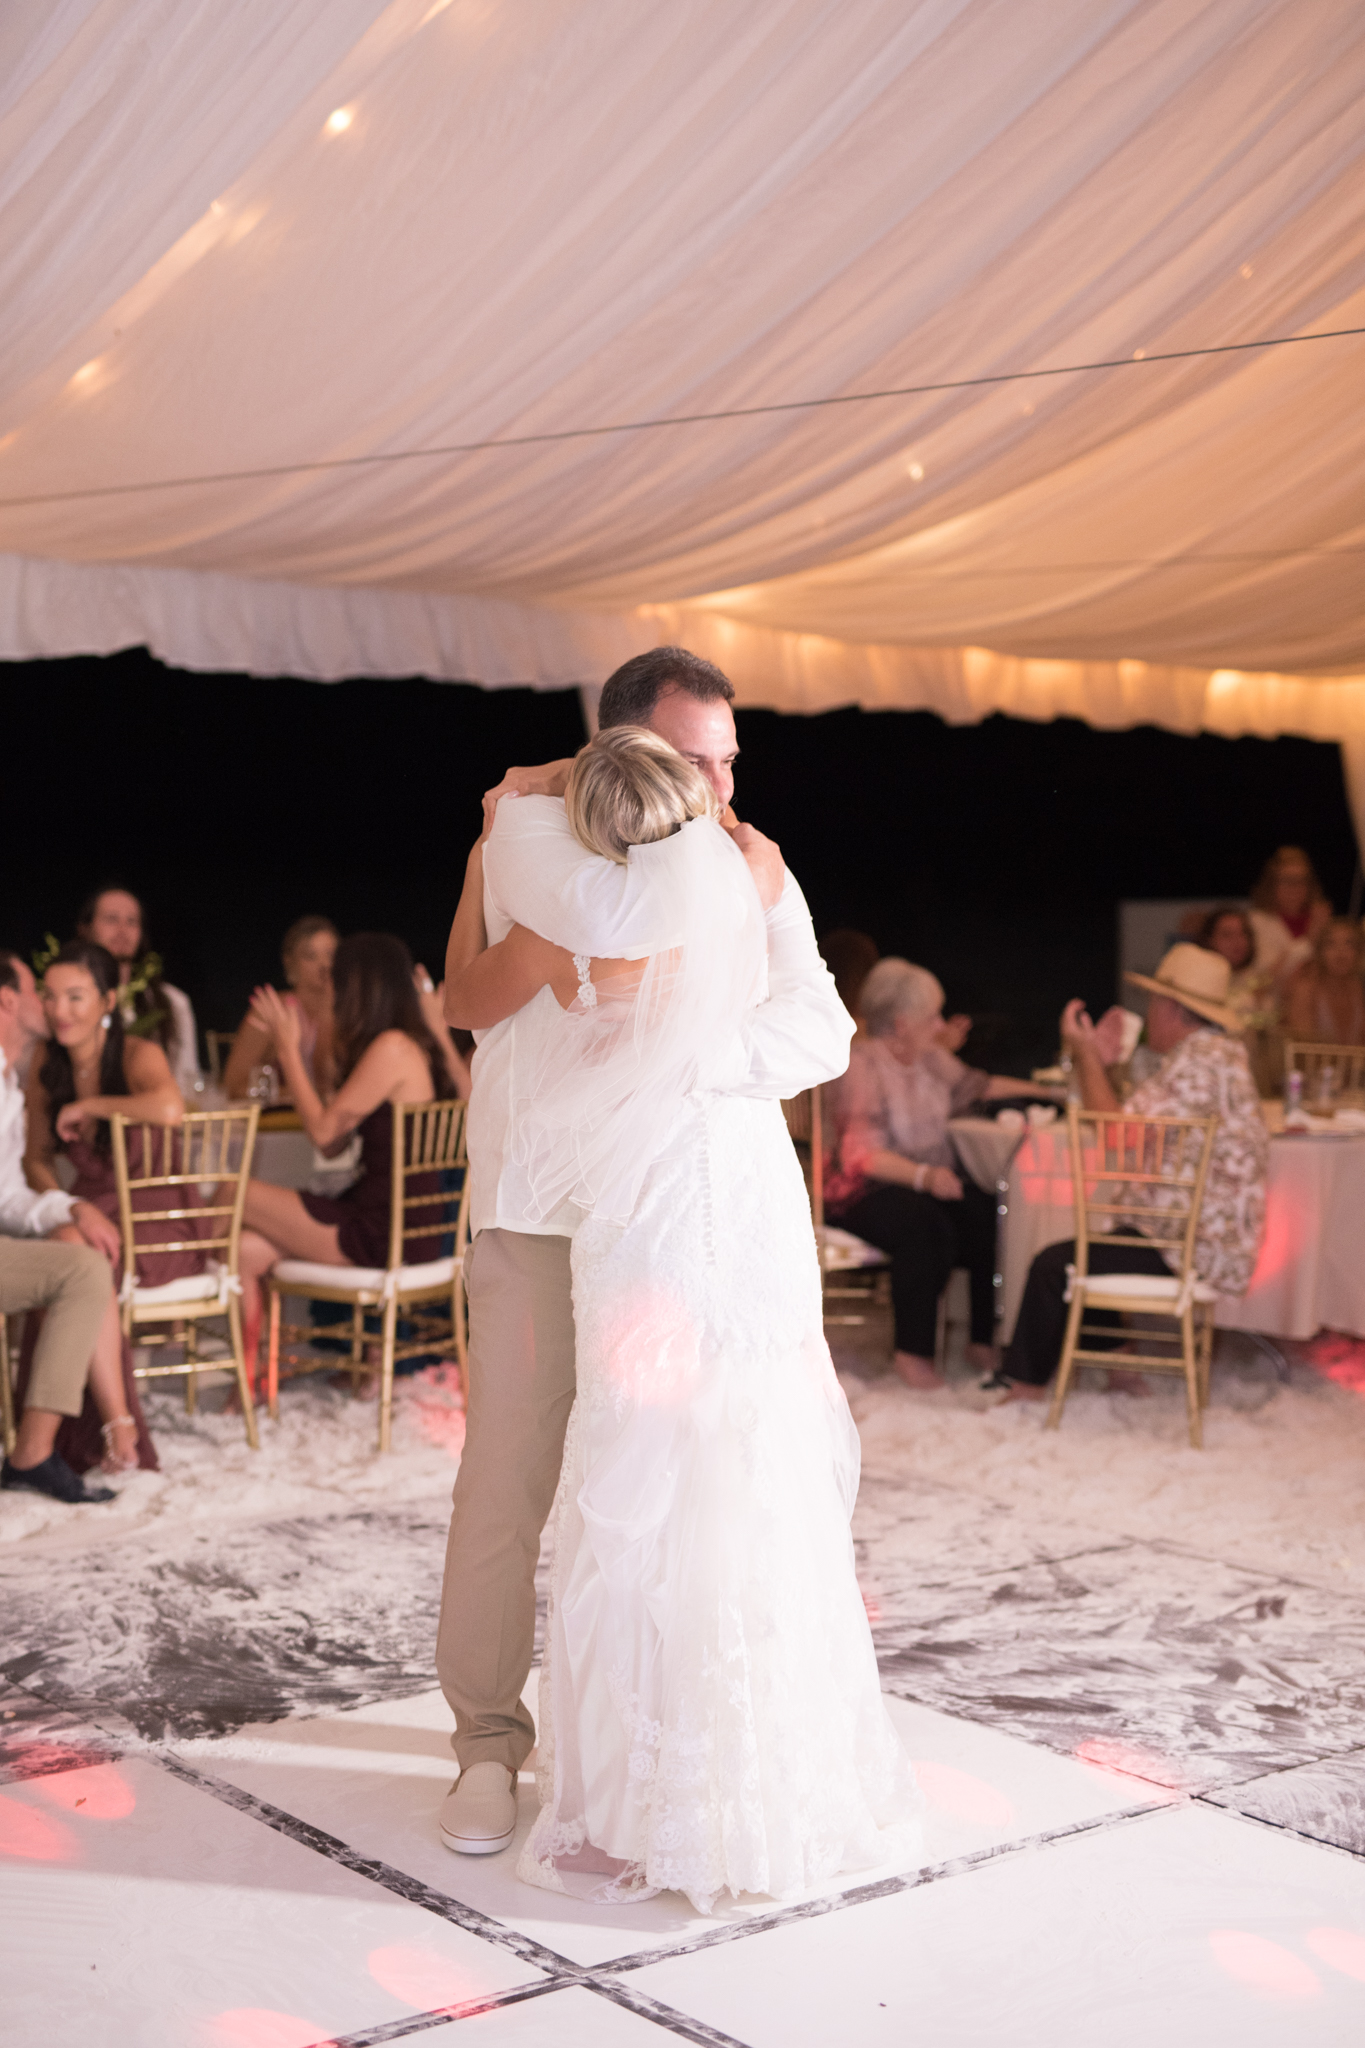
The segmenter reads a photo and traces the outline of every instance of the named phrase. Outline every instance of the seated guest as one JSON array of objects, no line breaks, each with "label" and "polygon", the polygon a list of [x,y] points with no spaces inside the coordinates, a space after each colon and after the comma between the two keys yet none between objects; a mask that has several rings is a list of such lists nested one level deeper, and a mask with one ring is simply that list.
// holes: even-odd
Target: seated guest
[{"label": "seated guest", "polygon": [[1365,1044],[1365,990],[1362,986],[1362,967],[1365,963],[1365,934],[1355,921],[1335,916],[1322,925],[1314,941],[1312,958],[1293,974],[1286,990],[1283,1021],[1284,1034],[1287,1039],[1346,1046]]},{"label": "seated guest", "polygon": [[79,1416],[88,1384],[99,1415],[111,1430],[125,1419],[117,1307],[109,1266],[120,1250],[119,1232],[98,1209],[59,1190],[35,1192],[23,1177],[26,1113],[16,1071],[46,1036],[46,1023],[31,971],[15,953],[0,950],[0,1316],[43,1311],[13,1448],[0,1467],[0,1488],[33,1490],[70,1505],[114,1499],[109,1488],[89,1489],[56,1448],[63,1418]]},{"label": "seated guest", "polygon": [[819,941],[819,950],[834,979],[839,998],[855,1021],[860,1021],[860,1003],[862,989],[868,975],[880,957],[878,947],[868,935],[853,929],[839,928],[824,935]]},{"label": "seated guest", "polygon": [[1256,940],[1255,969],[1271,978],[1281,990],[1295,970],[1309,959],[1314,939],[1331,914],[1331,907],[1306,852],[1298,847],[1282,847],[1269,859],[1252,893],[1250,918]]},{"label": "seated guest", "polygon": [[147,944],[141,900],[121,887],[106,886],[88,897],[77,916],[76,936],[105,948],[119,964],[120,1006],[125,1029],[130,1036],[149,1037],[164,1050],[182,1097],[191,1098],[202,1080],[198,1056],[197,1024],[188,995],[162,978],[160,957]]},{"label": "seated guest", "polygon": [[971,1359],[977,1365],[993,1361],[996,1197],[957,1174],[949,1139],[947,1120],[986,1098],[1036,1093],[1028,1084],[970,1069],[935,1041],[942,1023],[943,987],[930,972],[898,958],[877,962],[862,985],[863,1029],[851,1048],[849,1071],[826,1088],[826,1110],[833,1126],[824,1191],[827,1217],[890,1255],[895,1332],[894,1367],[908,1386],[923,1390],[944,1384],[934,1362],[938,1301],[954,1266],[966,1266],[971,1274]]},{"label": "seated guest", "polygon": [[[1225,1002],[1231,967],[1221,955],[1182,942],[1170,948],[1151,977],[1130,973],[1125,978],[1152,992],[1147,1019],[1148,1042],[1163,1058],[1158,1072],[1135,1090],[1123,1109],[1134,1116],[1217,1117],[1196,1238],[1195,1265],[1199,1277],[1225,1296],[1243,1295],[1252,1278],[1264,1221],[1268,1138],[1244,1048],[1237,1035],[1240,1018]],[[1058,1364],[1065,1332],[1067,1268],[1075,1259],[1074,1240],[1047,1246],[1032,1262],[1015,1330],[999,1373],[984,1383],[984,1390],[999,1397],[1040,1399]],[[1061,1027],[1085,1109],[1116,1110],[1120,1107],[1105,1070],[1108,1047],[1078,1000],[1063,1011]],[[1158,1248],[1090,1243],[1090,1271],[1166,1274],[1172,1269]],[[1110,1383],[1123,1390],[1146,1391],[1140,1375],[1114,1374]],[[1108,1339],[1087,1337],[1087,1348],[1108,1348]]]},{"label": "seated guest", "polygon": [[[28,1139],[24,1165],[30,1185],[40,1192],[58,1190],[54,1155],[63,1150],[75,1174],[72,1195],[114,1219],[118,1206],[109,1117],[116,1113],[168,1132],[183,1123],[185,1105],[162,1048],[153,1039],[125,1036],[117,962],[103,946],[75,939],[62,947],[44,971],[43,1004],[50,1040],[40,1066],[30,1076],[27,1094]],[[68,1462],[82,1470],[95,1460],[91,1442],[103,1436],[106,1470],[156,1469],[157,1461],[142,1416],[132,1372],[131,1344],[119,1337],[123,1382],[122,1411],[96,1429],[85,1410],[79,1425],[63,1431],[58,1447]],[[193,1250],[139,1255],[137,1278],[144,1285],[159,1285],[203,1270],[203,1256]],[[140,1235],[174,1243],[194,1233],[184,1220],[148,1225]],[[129,1171],[142,1171],[141,1133],[129,1133]],[[148,1188],[136,1196],[140,1209],[165,1208],[164,1193]],[[120,1280],[121,1239],[115,1247],[115,1280]]]},{"label": "seated guest", "polygon": [[1282,1078],[1282,1045],[1278,1030],[1278,1001],[1272,972],[1256,966],[1256,934],[1248,913],[1234,905],[1221,905],[1208,912],[1197,924],[1194,934],[1197,943],[1225,958],[1232,970],[1226,1000],[1229,1007],[1238,1013],[1253,1077],[1262,1095],[1275,1094]]},{"label": "seated guest", "polygon": [[[291,993],[281,999],[297,1018],[300,1056],[313,1088],[324,1095],[331,1087],[333,1016],[332,969],[339,933],[328,917],[309,915],[297,919],[285,933],[281,946],[282,965]],[[238,1030],[223,1073],[223,1087],[230,1100],[245,1097],[252,1069],[267,1062],[279,1065],[279,1051],[266,1028],[250,1009]]]},{"label": "seated guest", "polygon": [[[339,943],[334,962],[337,1092],[325,1106],[308,1073],[301,1053],[299,1014],[270,986],[259,988],[252,999],[252,1015],[278,1051],[285,1079],[307,1133],[321,1151],[335,1155],[358,1129],[363,1143],[360,1178],[340,1197],[301,1192],[255,1179],[248,1181],[241,1258],[248,1360],[256,1353],[261,1307],[260,1279],[284,1256],[335,1266],[385,1267],[389,1259],[393,1108],[467,1093],[468,1076],[427,1022],[409,948],[393,934],[356,934]],[[439,1237],[429,1247],[408,1246],[409,1263],[439,1256]]]}]

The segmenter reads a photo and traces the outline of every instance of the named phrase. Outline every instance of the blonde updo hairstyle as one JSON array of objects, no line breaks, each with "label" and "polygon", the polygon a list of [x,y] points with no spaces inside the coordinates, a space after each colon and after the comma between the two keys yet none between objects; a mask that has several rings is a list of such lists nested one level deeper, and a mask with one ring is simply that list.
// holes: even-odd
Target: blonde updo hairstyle
[{"label": "blonde updo hairstyle", "polygon": [[659,735],[644,727],[616,726],[600,731],[576,756],[565,793],[566,812],[575,835],[588,850],[624,865],[629,847],[665,839],[693,818],[719,816],[719,800],[699,770]]}]

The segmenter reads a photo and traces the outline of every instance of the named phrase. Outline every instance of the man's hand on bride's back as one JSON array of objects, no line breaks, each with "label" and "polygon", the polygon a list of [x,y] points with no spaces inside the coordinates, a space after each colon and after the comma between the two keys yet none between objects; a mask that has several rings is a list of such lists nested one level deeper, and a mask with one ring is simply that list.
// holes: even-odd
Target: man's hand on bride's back
[{"label": "man's hand on bride's back", "polygon": [[485,805],[494,804],[505,795],[539,795],[563,797],[573,762],[571,757],[538,766],[508,768],[501,782],[485,793]]},{"label": "man's hand on bride's back", "polygon": [[730,829],[730,835],[748,863],[764,910],[774,907],[782,895],[785,877],[785,865],[779,845],[751,825],[739,822]]}]

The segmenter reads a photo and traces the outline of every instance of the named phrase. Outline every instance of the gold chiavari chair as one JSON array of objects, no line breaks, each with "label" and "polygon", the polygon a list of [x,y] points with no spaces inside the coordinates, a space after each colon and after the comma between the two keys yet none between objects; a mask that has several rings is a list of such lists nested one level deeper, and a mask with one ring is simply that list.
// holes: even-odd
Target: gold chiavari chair
[{"label": "gold chiavari chair", "polygon": [[3,1438],[4,1455],[8,1457],[14,1449],[16,1434],[14,1418],[14,1388],[8,1338],[8,1318],[0,1312],[0,1434]]},{"label": "gold chiavari chair", "polygon": [[216,1087],[221,1086],[223,1069],[232,1049],[236,1034],[232,1032],[205,1030],[205,1036],[211,1084]]},{"label": "gold chiavari chair", "polygon": [[1358,1106],[1365,1097],[1365,1047],[1288,1040],[1285,1047],[1285,1072],[1298,1071],[1303,1077],[1303,1106],[1310,1109],[1322,1102],[1327,1107],[1335,1101],[1349,1101]]},{"label": "gold chiavari chair", "polygon": [[[281,1338],[301,1344],[314,1337],[313,1327],[281,1323],[281,1300],[286,1296],[349,1304],[352,1310],[350,1355],[289,1359],[293,1374],[337,1368],[352,1374],[352,1384],[374,1369],[366,1358],[365,1313],[377,1310],[383,1318],[380,1381],[379,1451],[390,1449],[394,1367],[396,1361],[425,1354],[452,1340],[463,1375],[467,1358],[463,1263],[468,1237],[469,1178],[465,1142],[465,1104],[446,1100],[394,1108],[389,1262],[382,1268],[358,1268],[291,1259],[280,1261],[266,1282],[270,1306],[266,1395],[271,1416],[277,1418]],[[434,1237],[452,1239],[451,1252],[413,1265],[405,1261],[410,1244]],[[419,1327],[416,1339],[397,1342],[399,1313]],[[443,1314],[431,1311],[437,1302],[447,1305]],[[436,1180],[436,1189],[418,1185],[424,1180]]]},{"label": "gold chiavari chair", "polygon": [[[239,1260],[243,1210],[260,1108],[254,1102],[219,1111],[188,1112],[176,1128],[132,1122],[119,1113],[109,1119],[124,1253],[120,1311],[123,1332],[130,1340],[155,1349],[183,1343],[181,1361],[135,1367],[135,1379],[184,1376],[186,1412],[196,1410],[199,1372],[223,1370],[223,1362],[198,1358],[199,1323],[212,1318],[225,1321],[248,1444],[259,1448],[253,1393],[246,1367],[241,1314]],[[137,1278],[139,1256],[189,1250],[205,1254],[206,1271],[159,1285],[142,1285]],[[171,1224],[169,1238],[151,1228]]]},{"label": "gold chiavari chair", "polygon": [[884,1307],[890,1300],[890,1262],[884,1253],[847,1232],[826,1224],[824,1213],[824,1156],[822,1092],[818,1084],[781,1104],[807,1185],[821,1274],[825,1322],[838,1325],[862,1325],[867,1315],[828,1308],[831,1302]]},{"label": "gold chiavari chair", "polygon": [[[1083,1111],[1071,1103],[1068,1118],[1075,1210],[1075,1260],[1068,1273],[1069,1316],[1047,1427],[1057,1428],[1076,1367],[1085,1366],[1180,1373],[1185,1380],[1191,1446],[1202,1449],[1202,1409],[1207,1405],[1215,1291],[1197,1277],[1194,1265],[1196,1235],[1217,1116],[1199,1119],[1129,1116],[1120,1111]],[[1130,1245],[1160,1252],[1175,1261],[1170,1274],[1091,1274],[1089,1255],[1095,1245]],[[1170,1332],[1144,1327],[1137,1337],[1144,1349],[1086,1349],[1083,1338],[1111,1332],[1109,1326],[1083,1324],[1090,1310],[1125,1312],[1176,1325]]]}]

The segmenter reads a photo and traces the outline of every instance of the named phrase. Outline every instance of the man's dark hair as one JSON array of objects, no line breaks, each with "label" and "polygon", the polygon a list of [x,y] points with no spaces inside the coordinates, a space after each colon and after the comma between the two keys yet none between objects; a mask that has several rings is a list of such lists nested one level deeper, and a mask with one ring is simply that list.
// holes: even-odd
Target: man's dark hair
[{"label": "man's dark hair", "polygon": [[0,948],[0,986],[20,992],[21,984],[18,968],[20,963],[20,955],[8,949]]},{"label": "man's dark hair", "polygon": [[712,663],[682,648],[667,646],[650,650],[623,663],[604,683],[598,709],[599,729],[623,725],[646,725],[661,695],[669,688],[677,688],[700,702],[734,701],[734,688],[722,671]]}]

